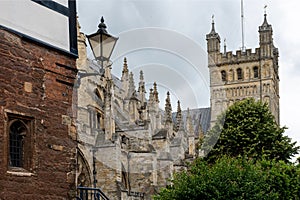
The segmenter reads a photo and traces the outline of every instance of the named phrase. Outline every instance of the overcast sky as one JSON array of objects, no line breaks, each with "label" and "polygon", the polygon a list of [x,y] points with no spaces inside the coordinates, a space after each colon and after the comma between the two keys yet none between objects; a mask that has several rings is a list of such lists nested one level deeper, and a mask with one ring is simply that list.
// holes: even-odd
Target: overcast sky
[{"label": "overcast sky", "polygon": [[[152,81],[157,81],[160,91],[160,103],[164,106],[166,90],[170,90],[173,102],[172,107],[176,110],[175,100],[180,99],[184,108],[209,107],[209,80],[207,71],[206,44],[205,35],[211,30],[211,19],[214,14],[216,30],[220,35],[222,42],[226,37],[227,51],[235,51],[241,47],[241,0],[131,0],[77,0],[77,8],[82,32],[90,34],[95,32],[103,14],[109,33],[120,38],[111,59],[113,63],[113,73],[120,78],[122,67],[122,61],[124,56],[128,58],[129,69],[135,73],[135,83],[137,87],[139,70],[144,70],[147,88],[151,87]],[[244,0],[245,32],[245,46],[254,50],[258,45],[258,27],[263,23],[264,5],[267,5],[268,22],[273,26],[274,45],[279,48],[280,98],[280,110],[281,124],[288,127],[287,134],[300,144],[300,62],[300,28],[299,24],[300,18],[300,0]]]}]

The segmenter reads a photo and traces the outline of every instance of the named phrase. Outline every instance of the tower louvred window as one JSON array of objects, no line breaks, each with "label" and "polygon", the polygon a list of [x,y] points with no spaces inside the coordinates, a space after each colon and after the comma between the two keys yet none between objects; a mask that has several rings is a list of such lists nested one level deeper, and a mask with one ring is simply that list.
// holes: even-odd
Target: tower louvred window
[{"label": "tower louvred window", "polygon": [[222,82],[223,81],[227,81],[227,76],[226,71],[222,70],[221,73]]},{"label": "tower louvred window", "polygon": [[237,70],[237,76],[238,80],[242,80],[243,78],[242,74],[242,70],[243,69],[239,68]]}]

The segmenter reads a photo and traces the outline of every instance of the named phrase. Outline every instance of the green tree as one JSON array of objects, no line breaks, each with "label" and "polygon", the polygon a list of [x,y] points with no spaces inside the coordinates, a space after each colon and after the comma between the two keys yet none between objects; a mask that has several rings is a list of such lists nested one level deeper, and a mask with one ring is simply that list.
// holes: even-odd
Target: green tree
[{"label": "green tree", "polygon": [[291,199],[295,200],[300,199],[300,169],[290,163],[286,163],[282,161],[277,161],[259,160],[255,161],[242,158],[231,158],[226,156],[219,159],[214,163],[209,163],[206,161],[199,159],[192,164],[187,172],[180,173],[175,175],[172,186],[162,189],[159,195],[155,196],[154,199],[159,200],[193,199],[202,200],[210,200],[219,199],[217,200],[238,199],[242,200],[245,199],[262,200]]},{"label": "green tree", "polygon": [[213,127],[204,138],[201,149],[208,153],[206,157],[194,161],[186,172],[175,174],[172,186],[163,189],[154,199],[160,200],[177,199],[242,199],[266,200],[287,199],[300,199],[300,167],[289,162],[290,158],[297,153],[300,148],[294,145],[297,143],[292,143],[290,138],[283,135],[285,127],[281,127],[276,124],[273,116],[270,112],[267,104],[257,102],[253,99],[247,99],[236,103],[220,116]]},{"label": "green tree", "polygon": [[219,116],[217,121],[210,131],[206,135],[200,148],[207,154],[207,159],[214,162],[216,159],[225,155],[233,157],[237,157],[239,156],[251,158],[255,160],[263,158],[273,160],[271,159],[287,161],[298,152],[299,147],[295,146],[296,142],[292,143],[290,138],[283,135],[286,128],[285,127],[281,127],[276,123],[272,114],[268,109],[268,105],[250,98],[237,102],[228,108],[226,112]]}]

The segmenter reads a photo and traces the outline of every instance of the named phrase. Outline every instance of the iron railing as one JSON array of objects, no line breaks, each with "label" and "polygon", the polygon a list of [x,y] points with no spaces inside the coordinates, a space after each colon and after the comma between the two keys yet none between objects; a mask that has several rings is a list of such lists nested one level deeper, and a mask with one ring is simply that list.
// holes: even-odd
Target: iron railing
[{"label": "iron railing", "polygon": [[94,188],[84,187],[78,186],[80,187],[77,187],[78,192],[77,196],[77,200],[109,200],[109,199],[100,188]]}]

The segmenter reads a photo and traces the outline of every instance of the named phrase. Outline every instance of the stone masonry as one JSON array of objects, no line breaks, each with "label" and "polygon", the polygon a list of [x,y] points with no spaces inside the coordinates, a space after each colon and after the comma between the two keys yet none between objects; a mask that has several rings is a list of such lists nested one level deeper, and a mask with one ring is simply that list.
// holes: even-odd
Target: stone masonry
[{"label": "stone masonry", "polygon": [[221,52],[220,47],[220,36],[216,31],[214,21],[212,24],[212,28],[210,33],[206,35],[208,58],[208,64],[210,75],[210,81],[211,117],[211,123],[213,124],[216,120],[218,115],[234,102],[247,98],[252,97],[257,100],[261,100],[268,103],[270,110],[273,114],[276,122],[279,123],[279,95],[278,50],[274,45],[272,36],[273,32],[272,27],[267,21],[267,16],[265,13],[263,24],[259,28],[259,47],[255,49],[255,53],[250,49],[246,49],[245,51],[237,50],[235,54],[226,51],[226,44],[224,44],[224,52]]},{"label": "stone masonry", "polygon": [[[200,118],[193,119],[188,111],[183,118],[179,101],[176,116],[172,114],[169,92],[166,96],[165,110],[159,108],[158,92],[156,83],[154,83],[147,96],[145,86],[144,75],[141,70],[137,88],[126,57],[123,62],[122,75],[119,79],[111,73],[111,67],[109,63],[104,63],[104,74],[83,78],[78,89],[78,103],[77,126],[80,157],[79,161],[80,169],[77,174],[77,185],[100,188],[111,199],[122,199],[126,200],[151,199],[152,195],[158,192],[160,188],[170,184],[170,180],[176,170],[182,170],[186,168],[185,162],[193,159],[197,156],[196,147],[199,136],[203,135],[201,126],[194,126]],[[86,55],[86,39],[84,34],[80,32],[78,23],[78,44],[79,56],[77,63],[78,71],[84,73],[91,73],[100,72],[101,66],[95,61],[88,59]],[[185,125],[184,121],[188,121]]]},{"label": "stone masonry", "polygon": [[[76,187],[75,181],[76,153],[76,127],[74,123],[75,112],[72,107],[72,101],[76,94],[73,90],[73,87],[77,71],[76,69],[75,58],[31,41],[14,33],[4,29],[0,29],[0,141],[0,199],[26,199],[30,200],[37,199],[70,199],[75,197]],[[23,123],[24,132],[22,133],[25,141],[23,147],[23,167],[11,167],[9,155],[9,141],[10,127],[14,122]]]}]

